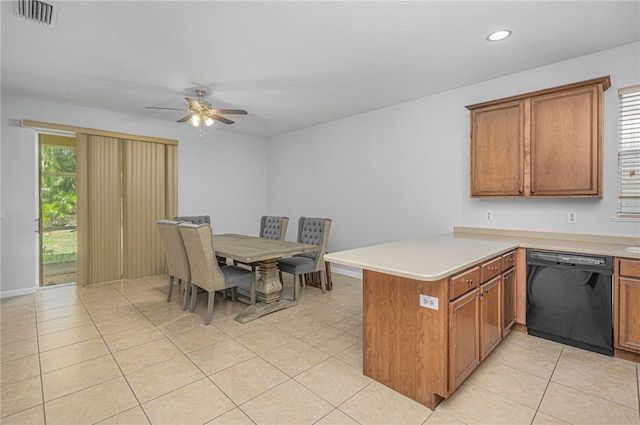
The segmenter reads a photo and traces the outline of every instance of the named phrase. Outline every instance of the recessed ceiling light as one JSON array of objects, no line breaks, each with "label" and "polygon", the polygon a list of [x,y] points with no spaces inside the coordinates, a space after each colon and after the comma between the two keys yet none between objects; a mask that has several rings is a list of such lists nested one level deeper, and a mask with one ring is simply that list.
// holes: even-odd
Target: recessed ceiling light
[{"label": "recessed ceiling light", "polygon": [[508,30],[500,30],[492,33],[487,36],[487,40],[490,41],[499,41],[504,39],[510,36],[512,31]]}]

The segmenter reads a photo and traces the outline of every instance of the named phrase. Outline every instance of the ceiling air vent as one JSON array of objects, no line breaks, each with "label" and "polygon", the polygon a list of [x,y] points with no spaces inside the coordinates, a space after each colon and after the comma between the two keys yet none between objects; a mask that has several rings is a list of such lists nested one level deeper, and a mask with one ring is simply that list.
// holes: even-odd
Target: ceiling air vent
[{"label": "ceiling air vent", "polygon": [[47,2],[36,0],[13,0],[13,9],[14,15],[22,17],[51,27],[55,27],[58,7],[56,3]]}]

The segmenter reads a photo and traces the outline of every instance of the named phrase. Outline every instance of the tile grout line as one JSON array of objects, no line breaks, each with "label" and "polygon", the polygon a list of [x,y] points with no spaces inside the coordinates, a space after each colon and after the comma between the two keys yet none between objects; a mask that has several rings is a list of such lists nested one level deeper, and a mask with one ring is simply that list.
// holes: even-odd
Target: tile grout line
[{"label": "tile grout line", "polygon": [[38,330],[38,311],[36,307],[36,299],[35,295],[33,296],[34,306],[35,325],[36,337],[36,345],[38,353],[38,361],[39,373],[41,389],[42,405],[43,419],[45,425],[46,425],[47,421],[47,414],[45,405],[44,382],[42,367],[41,353],[40,348],[40,336]]},{"label": "tile grout line", "polygon": [[[94,318],[87,308],[85,302],[81,297],[76,290],[76,293],[92,322],[99,334],[113,361],[116,365],[126,383],[135,399],[146,418],[151,424],[151,422],[142,406],[138,397],[133,390],[126,376],[120,365],[116,359],[111,348],[105,339],[103,334],[98,327]],[[134,408],[131,408],[117,413],[111,416],[100,419],[98,423],[123,413]],[[112,287],[111,283],[106,283]],[[116,378],[110,379],[114,380],[118,378]],[[127,299],[128,303],[130,301]],[[106,382],[111,381],[107,380]]]}]

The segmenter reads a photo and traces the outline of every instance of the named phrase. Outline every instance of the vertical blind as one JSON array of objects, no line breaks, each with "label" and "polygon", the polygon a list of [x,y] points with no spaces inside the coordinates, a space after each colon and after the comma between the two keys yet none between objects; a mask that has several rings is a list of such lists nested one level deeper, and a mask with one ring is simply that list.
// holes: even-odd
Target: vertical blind
[{"label": "vertical blind", "polygon": [[166,144],[77,133],[78,247],[78,267],[77,282],[78,286],[165,273],[165,255],[156,226],[157,220],[175,217],[177,210],[177,146]]},{"label": "vertical blind", "polygon": [[119,139],[110,137],[81,134],[76,134],[77,170],[77,218],[78,222],[77,281],[78,285],[113,281],[121,279],[121,197],[122,197],[120,180],[121,172],[121,148]]},{"label": "vertical blind", "polygon": [[619,138],[618,161],[618,201],[617,216],[623,218],[635,218],[640,217],[640,85],[633,86],[619,89]]},{"label": "vertical blind", "polygon": [[123,168],[123,278],[133,278],[164,273],[165,265],[165,256],[159,234],[156,227],[156,222],[161,219],[165,219],[166,191],[165,167],[166,161],[165,146],[160,144],[142,142],[131,140],[123,140],[123,154],[122,158]]},{"label": "vertical blind", "polygon": [[22,119],[22,126],[51,130],[59,130],[76,133],[76,178],[78,234],[77,269],[77,282],[78,286],[165,273],[165,255],[156,226],[156,221],[177,216],[177,140],[167,139]]}]

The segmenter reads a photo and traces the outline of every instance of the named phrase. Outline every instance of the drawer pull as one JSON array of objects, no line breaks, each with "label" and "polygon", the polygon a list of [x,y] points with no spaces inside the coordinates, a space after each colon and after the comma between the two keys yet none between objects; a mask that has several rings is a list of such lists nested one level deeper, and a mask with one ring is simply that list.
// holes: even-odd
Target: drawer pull
[{"label": "drawer pull", "polygon": [[493,271],[497,271],[498,269],[498,267],[494,266],[495,267],[491,267],[492,272]]},{"label": "drawer pull", "polygon": [[473,279],[467,279],[465,280],[466,284],[470,285],[473,284]]}]

